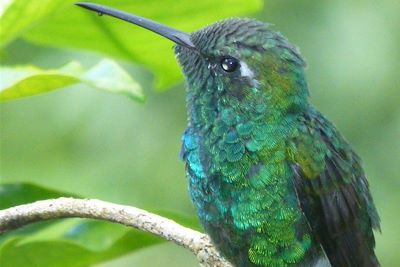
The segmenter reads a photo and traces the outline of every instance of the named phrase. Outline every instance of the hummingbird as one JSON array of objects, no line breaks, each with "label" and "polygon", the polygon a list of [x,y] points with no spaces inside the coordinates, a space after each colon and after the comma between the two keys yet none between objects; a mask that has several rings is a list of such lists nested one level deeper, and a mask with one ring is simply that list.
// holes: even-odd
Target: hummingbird
[{"label": "hummingbird", "polygon": [[329,266],[336,267],[367,267],[380,266],[374,251],[375,243],[373,230],[379,230],[380,222],[359,157],[333,124],[309,103],[309,91],[304,71],[305,62],[298,49],[281,34],[271,29],[269,24],[254,19],[242,18],[230,18],[215,23],[189,34],[135,15],[93,3],[76,3],[81,7],[138,25],[175,42],[175,54],[186,79],[186,94],[188,125],[182,139],[181,158],[185,161],[191,199],[197,209],[199,220],[221,254],[235,266],[242,267]]}]

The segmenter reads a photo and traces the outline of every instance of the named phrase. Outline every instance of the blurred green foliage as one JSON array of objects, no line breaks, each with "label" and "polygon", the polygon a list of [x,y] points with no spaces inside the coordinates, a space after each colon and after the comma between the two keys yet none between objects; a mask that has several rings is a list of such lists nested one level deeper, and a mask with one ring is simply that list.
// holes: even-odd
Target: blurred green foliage
[{"label": "blurred green foliage", "polygon": [[[43,95],[1,103],[0,108],[0,178],[2,183],[30,182],[88,197],[154,210],[173,211],[171,217],[188,216],[195,220],[195,212],[188,196],[183,163],[179,161],[180,137],[186,125],[185,92],[182,82],[173,87],[167,86],[183,80],[172,54],[171,43],[153,34],[116,20],[101,18],[72,6],[70,1],[33,1],[16,0],[0,2],[0,14],[4,14],[4,3],[8,2],[17,6],[18,13],[0,17],[1,66],[35,65],[43,69],[55,69],[71,61],[78,60],[84,70],[89,69],[107,56],[113,57],[143,88],[148,102],[141,104],[116,94],[107,94],[90,89],[91,84],[77,84]],[[336,124],[362,158],[376,204],[382,220],[382,234],[376,233],[378,256],[383,266],[394,267],[400,262],[399,245],[400,174],[398,170],[400,155],[400,77],[398,73],[400,66],[399,44],[400,40],[400,4],[398,0],[368,1],[319,1],[315,0],[295,1],[265,1],[262,10],[258,1],[193,1],[117,1],[97,1],[139,14],[190,32],[219,18],[259,11],[251,16],[271,23],[300,48],[309,65],[307,73],[313,103]],[[195,258],[183,248],[164,243],[141,250],[120,259],[101,264],[102,267],[127,266],[197,266]],[[68,220],[49,229],[46,236],[57,236],[64,227],[87,222]],[[160,86],[171,89],[162,93],[154,92],[154,80]],[[16,259],[29,248],[21,246],[21,251],[8,251]],[[47,253],[57,246],[43,244],[42,252]],[[32,10],[34,4],[48,5],[48,9]],[[88,259],[91,252],[77,250],[75,257],[85,253]],[[1,83],[6,77],[0,76]]]},{"label": "blurred green foliage", "polygon": [[0,67],[0,71],[2,78],[0,85],[0,100],[11,100],[43,93],[69,86],[73,84],[82,83],[94,88],[111,92],[124,94],[135,100],[142,101],[144,97],[140,86],[117,64],[113,61],[105,59],[99,62],[98,64],[86,71],[83,70],[81,65],[77,62],[71,62],[58,69],[46,70],[40,69],[34,66],[14,67]]}]

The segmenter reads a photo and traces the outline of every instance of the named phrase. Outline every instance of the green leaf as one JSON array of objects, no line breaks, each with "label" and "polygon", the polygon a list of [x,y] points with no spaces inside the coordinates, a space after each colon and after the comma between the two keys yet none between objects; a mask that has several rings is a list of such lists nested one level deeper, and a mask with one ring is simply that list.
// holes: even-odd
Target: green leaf
[{"label": "green leaf", "polygon": [[113,61],[105,59],[100,62],[89,70],[85,72],[80,64],[76,62],[72,62],[58,69],[46,70],[41,69],[34,66],[8,67],[0,67],[0,101],[16,99],[23,97],[39,94],[58,89],[64,88],[73,84],[82,83],[97,89],[115,93],[123,94],[133,99],[141,101],[144,99],[141,88],[130,76],[129,74]]},{"label": "green leaf", "polygon": [[12,207],[18,205],[29,203],[40,200],[56,198],[63,197],[78,197],[74,194],[68,193],[55,190],[51,190],[43,187],[39,187],[33,184],[27,183],[17,183],[13,184],[0,184],[0,210]]},{"label": "green leaf", "polygon": [[76,1],[70,0],[44,0],[40,1],[24,0],[9,0],[0,2],[0,41],[1,39],[0,47],[4,46],[30,28],[33,27],[44,18],[56,10],[65,5],[74,3]]},{"label": "green leaf", "polygon": [[[99,17],[94,13],[71,4],[66,4],[55,10],[51,4],[52,15],[43,18],[28,31],[20,32],[26,39],[39,44],[63,47],[71,47],[98,51],[113,57],[124,59],[144,64],[156,73],[157,85],[164,88],[178,82],[182,77],[171,48],[173,43],[146,30],[125,22],[106,16]],[[216,21],[224,18],[252,13],[262,9],[262,0],[249,0],[245,1],[237,0],[211,0],[178,2],[170,0],[135,1],[121,0],[109,1],[103,0],[97,2],[140,15],[181,30],[191,32]],[[49,1],[14,0],[15,3],[24,2],[29,2],[29,6],[41,6],[50,5]],[[6,10],[10,13],[17,13],[18,10]],[[18,17],[24,21],[25,17]],[[14,9],[11,5],[8,9]]]},{"label": "green leaf", "polygon": [[129,74],[116,63],[114,61],[105,59],[96,65],[81,76],[81,81],[95,88],[113,93],[123,94],[129,97],[134,100],[144,100],[142,89],[139,84],[134,81]]},{"label": "green leaf", "polygon": [[[0,266],[4,267],[25,266],[34,266],[49,267],[60,266],[76,267],[89,266],[149,247],[166,241],[154,235],[117,224],[101,221],[82,219],[64,219],[30,225],[18,230],[4,234],[0,238]],[[42,199],[73,195],[64,192],[54,191],[30,184],[5,184],[0,186],[0,202],[4,208]],[[196,219],[169,212],[161,212],[158,214],[168,214],[171,219],[186,225],[197,225]]]}]

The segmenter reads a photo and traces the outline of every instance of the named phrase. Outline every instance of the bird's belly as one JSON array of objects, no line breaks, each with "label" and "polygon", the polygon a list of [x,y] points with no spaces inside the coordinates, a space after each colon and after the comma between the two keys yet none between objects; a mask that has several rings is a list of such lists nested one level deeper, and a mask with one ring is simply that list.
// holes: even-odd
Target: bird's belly
[{"label": "bird's belly", "polygon": [[235,202],[231,195],[235,195],[229,185],[222,186],[216,178],[195,181],[191,178],[190,186],[190,190],[194,204],[196,205],[200,221],[215,245],[224,256],[237,266],[256,266],[249,261],[248,253],[250,245],[249,242],[249,237],[254,234],[247,230],[238,228],[235,224],[235,220],[232,215],[232,212],[235,208]]},{"label": "bird's belly", "polygon": [[[223,178],[215,174],[211,176],[199,177],[189,175],[190,183],[190,191],[193,201],[197,208],[200,221],[218,249],[225,257],[237,266],[244,267],[279,266],[320,266],[315,264],[316,254],[312,255],[313,260],[311,265],[309,249],[311,241],[309,232],[295,232],[303,227],[308,229],[302,220],[300,211],[296,209],[295,203],[290,201],[292,192],[286,187],[281,184],[266,185],[262,187],[252,186],[241,186],[237,184],[225,182]],[[271,261],[281,262],[277,257],[281,252],[287,249],[287,253],[292,253],[284,244],[292,244],[293,249],[304,250],[293,260],[296,264],[269,265],[265,263],[270,256]],[[261,247],[260,253],[256,250]],[[275,252],[277,256],[272,257],[271,257]],[[280,177],[284,181],[284,176]]]},{"label": "bird's belly", "polygon": [[[262,151],[241,150],[242,146],[233,139],[228,137],[214,140],[203,140],[189,132],[185,133],[183,155],[187,163],[187,171],[192,199],[197,208],[200,221],[218,249],[229,260],[237,266],[283,266],[302,266],[297,264],[303,262],[311,247],[311,234],[297,201],[296,193],[291,180],[293,176],[292,170],[286,158],[286,151],[284,138],[278,135],[276,140],[267,140]],[[207,141],[207,146],[203,144]]]}]

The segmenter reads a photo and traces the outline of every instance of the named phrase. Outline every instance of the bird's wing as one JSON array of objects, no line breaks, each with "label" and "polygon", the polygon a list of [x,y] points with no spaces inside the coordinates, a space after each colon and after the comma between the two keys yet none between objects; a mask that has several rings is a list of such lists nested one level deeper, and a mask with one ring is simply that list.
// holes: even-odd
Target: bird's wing
[{"label": "bird's wing", "polygon": [[294,184],[300,205],[311,227],[316,240],[323,248],[333,267],[379,266],[374,251],[375,242],[372,228],[379,229],[379,219],[370,194],[367,181],[361,168],[359,159],[332,124],[316,111],[312,111],[301,118],[301,126],[291,144],[293,150],[290,154],[293,161],[292,165],[294,176]]}]

